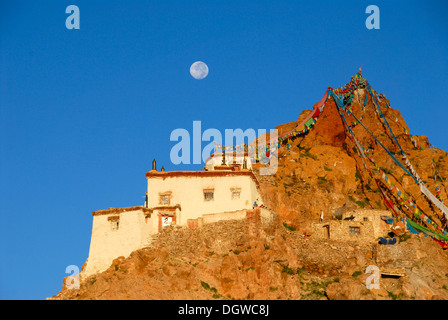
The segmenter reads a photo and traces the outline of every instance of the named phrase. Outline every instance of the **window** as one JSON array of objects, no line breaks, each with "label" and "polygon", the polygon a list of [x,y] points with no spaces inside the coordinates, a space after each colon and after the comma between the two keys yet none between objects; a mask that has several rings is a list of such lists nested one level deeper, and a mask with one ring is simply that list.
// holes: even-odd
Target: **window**
[{"label": "window", "polygon": [[212,201],[213,199],[214,193],[212,192],[204,192],[204,200],[207,201]]},{"label": "window", "polygon": [[112,232],[113,231],[115,231],[119,229],[119,216],[110,216],[112,217],[108,217],[108,221],[110,222]]},{"label": "window", "polygon": [[170,205],[171,197],[171,192],[167,192],[165,193],[159,193],[159,204],[162,205]]},{"label": "window", "polygon": [[161,204],[169,204],[170,202],[169,195],[162,195],[161,198]]},{"label": "window", "polygon": [[118,220],[116,221],[112,221],[111,224],[111,228],[114,232],[115,231],[119,229],[119,222]]},{"label": "window", "polygon": [[369,218],[365,217],[364,216],[363,221],[367,222],[369,220],[367,219]]},{"label": "window", "polygon": [[237,188],[231,188],[231,199],[234,200],[240,199],[241,189]]},{"label": "window", "polygon": [[349,233],[355,235],[360,235],[360,227],[354,227],[350,226],[349,229]]},{"label": "window", "polygon": [[213,201],[214,197],[214,190],[212,189],[206,189],[203,191],[204,195],[204,201]]}]

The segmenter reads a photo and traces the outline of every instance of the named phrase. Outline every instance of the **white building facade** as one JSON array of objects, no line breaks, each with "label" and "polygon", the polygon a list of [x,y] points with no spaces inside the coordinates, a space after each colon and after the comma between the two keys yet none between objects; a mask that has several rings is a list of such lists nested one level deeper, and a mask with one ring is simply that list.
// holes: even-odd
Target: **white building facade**
[{"label": "white building facade", "polygon": [[260,203],[261,199],[258,189],[258,182],[252,171],[232,166],[217,166],[214,171],[160,171],[152,170],[146,174],[147,180],[147,192],[144,206],[138,206],[123,208],[112,208],[93,212],[93,221],[91,243],[87,263],[81,274],[84,277],[106,270],[111,264],[113,260],[121,256],[127,257],[134,251],[150,245],[154,236],[165,227],[170,225],[193,226],[204,223],[232,219],[241,219],[245,217],[248,210],[253,208],[255,202]]}]

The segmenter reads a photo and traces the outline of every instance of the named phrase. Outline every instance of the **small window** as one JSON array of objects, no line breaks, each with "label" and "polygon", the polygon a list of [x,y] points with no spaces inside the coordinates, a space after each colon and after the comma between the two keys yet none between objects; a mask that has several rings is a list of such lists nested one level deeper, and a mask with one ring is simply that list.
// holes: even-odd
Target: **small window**
[{"label": "small window", "polygon": [[167,195],[162,195],[161,198],[161,204],[169,204],[170,200],[169,202],[169,196]]},{"label": "small window", "polygon": [[369,220],[367,219],[369,218],[365,217],[364,216],[363,221],[367,222]]},{"label": "small window", "polygon": [[234,200],[240,199],[241,189],[231,189],[231,199]]},{"label": "small window", "polygon": [[214,197],[214,191],[210,190],[204,190],[204,201],[213,201]]},{"label": "small window", "polygon": [[349,229],[349,233],[355,235],[360,235],[360,227],[354,227],[350,226]]},{"label": "small window", "polygon": [[159,204],[164,205],[170,205],[171,195],[171,193],[161,193],[163,194],[159,194]]},{"label": "small window", "polygon": [[113,231],[115,231],[119,229],[119,216],[111,216],[107,218],[110,223],[111,229]]},{"label": "small window", "polygon": [[114,232],[115,231],[119,229],[119,220],[115,220],[117,221],[111,221],[111,228]]},{"label": "small window", "polygon": [[109,221],[111,230],[114,231],[118,230],[118,228],[120,225],[120,216],[112,216],[107,218],[107,221]]}]

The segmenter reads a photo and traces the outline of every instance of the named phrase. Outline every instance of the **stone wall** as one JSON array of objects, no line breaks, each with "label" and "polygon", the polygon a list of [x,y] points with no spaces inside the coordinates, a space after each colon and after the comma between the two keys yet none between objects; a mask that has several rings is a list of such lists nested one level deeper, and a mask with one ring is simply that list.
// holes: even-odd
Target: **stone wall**
[{"label": "stone wall", "polygon": [[267,225],[273,222],[275,218],[275,214],[271,211],[267,209],[263,208],[255,208],[257,209],[249,210],[245,209],[232,212],[227,212],[211,214],[206,214],[201,217],[194,219],[187,219],[187,226],[192,229],[200,228],[206,224],[212,223],[220,221],[233,220],[240,220],[255,217],[260,220],[263,225]]},{"label": "stone wall", "polygon": [[372,222],[368,221],[367,222],[353,221],[342,221],[337,220],[333,221],[330,221],[326,223],[319,223],[313,224],[313,231],[312,236],[317,238],[326,239],[338,240],[355,241],[360,241],[369,242],[375,240],[375,236]]},{"label": "stone wall", "polygon": [[[386,236],[390,230],[390,226],[380,218],[383,216],[390,216],[390,212],[383,210],[355,210],[353,211],[347,212],[342,215],[342,220],[331,220],[327,222],[317,223],[313,224],[312,229],[312,235],[317,238],[337,240],[371,242],[376,241],[379,237]],[[354,217],[350,220],[345,220],[343,219]]]}]

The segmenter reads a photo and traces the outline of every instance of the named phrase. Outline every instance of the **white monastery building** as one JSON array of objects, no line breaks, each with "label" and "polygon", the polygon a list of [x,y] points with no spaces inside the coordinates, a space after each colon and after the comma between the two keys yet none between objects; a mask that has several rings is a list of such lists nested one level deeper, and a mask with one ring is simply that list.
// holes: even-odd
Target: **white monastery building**
[{"label": "white monastery building", "polygon": [[[252,171],[247,168],[247,162],[227,164],[208,163],[203,171],[165,171],[162,166],[162,171],[157,171],[155,161],[153,161],[153,169],[146,173],[147,183],[146,199],[143,206],[137,206],[121,208],[111,208],[93,212],[93,221],[92,234],[89,255],[86,266],[80,274],[84,277],[106,270],[116,258],[121,256],[128,257],[132,251],[145,247],[150,246],[155,235],[166,226],[175,225],[198,228],[204,224],[224,220],[245,218],[248,210],[252,210],[255,203],[259,205],[262,200],[258,190],[259,186],[256,178]],[[261,214],[269,217],[270,211],[262,208]]]}]

